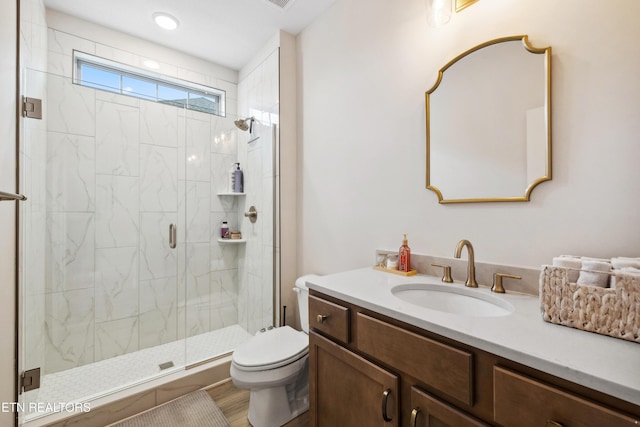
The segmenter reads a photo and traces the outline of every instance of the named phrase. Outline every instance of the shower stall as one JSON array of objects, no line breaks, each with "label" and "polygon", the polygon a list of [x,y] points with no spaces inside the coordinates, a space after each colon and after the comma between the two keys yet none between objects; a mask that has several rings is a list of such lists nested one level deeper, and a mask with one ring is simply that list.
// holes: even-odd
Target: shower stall
[{"label": "shower stall", "polygon": [[[19,255],[19,318],[20,364],[26,375],[39,375],[39,389],[25,389],[20,396],[21,403],[84,402],[229,354],[237,345],[262,328],[279,323],[278,309],[277,203],[277,101],[258,107],[252,105],[254,85],[238,84],[238,105],[252,117],[251,133],[237,128],[233,122],[240,117],[228,101],[224,115],[208,114],[167,99],[151,100],[77,84],[69,74],[54,67],[55,60],[66,61],[66,52],[54,55],[45,66],[22,59],[22,95],[42,100],[42,117],[21,119],[20,170],[20,192],[29,198],[20,204]],[[244,193],[229,192],[230,169],[239,161],[244,171]],[[243,234],[241,239],[221,239],[221,221]],[[260,66],[277,75],[277,52]],[[38,405],[39,411],[25,414],[22,423],[46,415]],[[244,215],[253,205],[257,210],[257,222]],[[48,28],[49,39],[57,32]]]}]

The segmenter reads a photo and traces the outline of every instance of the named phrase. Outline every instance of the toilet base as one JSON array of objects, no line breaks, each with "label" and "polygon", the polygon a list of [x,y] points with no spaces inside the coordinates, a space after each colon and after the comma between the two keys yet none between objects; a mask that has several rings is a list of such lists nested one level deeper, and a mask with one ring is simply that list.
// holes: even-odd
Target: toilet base
[{"label": "toilet base", "polygon": [[308,366],[305,367],[293,383],[287,385],[258,389],[254,389],[250,391],[250,397],[248,419],[252,426],[257,427],[279,427],[305,412],[309,409],[309,399]]}]

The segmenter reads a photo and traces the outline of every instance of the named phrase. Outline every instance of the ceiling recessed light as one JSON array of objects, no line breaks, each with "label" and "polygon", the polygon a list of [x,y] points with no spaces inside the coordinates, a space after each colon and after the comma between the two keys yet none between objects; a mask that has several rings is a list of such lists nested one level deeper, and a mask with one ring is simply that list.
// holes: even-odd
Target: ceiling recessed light
[{"label": "ceiling recessed light", "polygon": [[171,15],[163,12],[159,12],[152,15],[154,20],[158,26],[164,29],[169,30],[173,30],[177,28],[179,23],[177,19]]}]

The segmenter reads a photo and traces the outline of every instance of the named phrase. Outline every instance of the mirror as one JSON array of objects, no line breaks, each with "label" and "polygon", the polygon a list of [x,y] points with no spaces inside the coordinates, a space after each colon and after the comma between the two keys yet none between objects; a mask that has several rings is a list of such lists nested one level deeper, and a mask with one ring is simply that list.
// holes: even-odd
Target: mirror
[{"label": "mirror", "polygon": [[533,188],[540,183],[551,179],[551,110],[550,105],[551,47],[535,48],[530,44],[526,35],[491,40],[462,53],[440,69],[436,83],[426,94],[426,173],[426,188],[435,192],[440,203],[528,201]]}]

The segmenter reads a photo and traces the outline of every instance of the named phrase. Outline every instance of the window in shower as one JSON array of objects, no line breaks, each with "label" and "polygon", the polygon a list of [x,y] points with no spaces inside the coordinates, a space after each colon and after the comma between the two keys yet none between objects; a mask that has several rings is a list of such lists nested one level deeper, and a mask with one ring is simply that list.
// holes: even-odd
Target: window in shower
[{"label": "window in shower", "polygon": [[74,50],[74,83],[79,85],[130,96],[187,109],[220,116],[225,116],[225,91],[193,83],[148,71],[80,52]]}]

